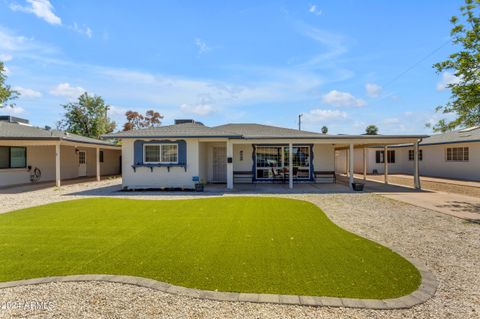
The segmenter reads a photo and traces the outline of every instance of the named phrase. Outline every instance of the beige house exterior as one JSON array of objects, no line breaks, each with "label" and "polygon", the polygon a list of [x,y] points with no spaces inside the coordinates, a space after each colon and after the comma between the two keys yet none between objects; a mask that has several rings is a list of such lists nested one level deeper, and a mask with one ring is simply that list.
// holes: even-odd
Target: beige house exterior
[{"label": "beige house exterior", "polygon": [[[197,183],[218,183],[225,184],[227,189],[233,189],[235,184],[246,183],[286,183],[292,189],[296,183],[335,183],[335,150],[340,149],[404,143],[415,143],[424,136],[371,136],[329,135],[258,124],[230,124],[213,127],[209,127],[191,120],[180,120],[174,125],[158,127],[153,129],[139,130],[109,134],[104,137],[122,139],[122,180],[124,189],[172,188],[193,189]],[[349,177],[353,183],[353,170]]]},{"label": "beige house exterior", "polygon": [[121,171],[121,148],[105,141],[88,138],[59,131],[44,129],[30,126],[26,120],[8,116],[0,118],[0,187],[42,182],[55,181],[57,186],[61,186],[61,181],[84,177],[95,177],[99,180],[101,176],[119,175]]},{"label": "beige house exterior", "polygon": [[[419,146],[420,155],[419,163],[420,176],[437,177],[466,180],[480,181],[480,127],[474,127],[436,135],[423,139]],[[388,172],[392,174],[406,174],[413,175],[415,168],[413,154],[414,149],[413,145],[395,145],[388,148],[387,152],[394,153],[394,158],[392,163],[392,154],[390,157],[391,162],[388,163]],[[384,170],[383,153],[379,159],[378,153],[384,150],[377,147],[367,149],[366,157],[367,169],[367,174],[384,174]],[[336,172],[345,174],[348,170],[348,151],[337,151],[336,158]],[[355,158],[354,169],[356,173],[363,173],[363,150],[356,149],[354,155]]]}]

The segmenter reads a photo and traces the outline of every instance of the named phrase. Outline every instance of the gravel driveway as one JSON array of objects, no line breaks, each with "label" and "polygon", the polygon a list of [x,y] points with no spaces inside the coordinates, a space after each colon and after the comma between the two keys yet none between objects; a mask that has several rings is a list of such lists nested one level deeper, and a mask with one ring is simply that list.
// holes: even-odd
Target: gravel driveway
[{"label": "gravel driveway", "polygon": [[[77,283],[55,283],[4,289],[0,290],[0,317],[39,317],[74,318],[79,317],[100,318],[297,318],[480,318],[480,225],[371,194],[316,194],[312,195],[293,195],[285,196],[311,201],[320,206],[335,223],[358,234],[390,247],[395,247],[404,254],[419,259],[433,272],[439,282],[439,286],[436,295],[426,303],[407,310],[376,311],[339,308],[317,308],[294,306],[208,301],[170,295],[149,289],[120,284],[95,282]],[[119,184],[117,180],[66,186],[60,190],[48,189],[25,193],[9,194],[0,191],[0,212],[27,206],[97,194],[106,195]],[[162,196],[142,195],[134,198],[182,198]],[[103,187],[98,191],[86,191],[95,187]]]}]

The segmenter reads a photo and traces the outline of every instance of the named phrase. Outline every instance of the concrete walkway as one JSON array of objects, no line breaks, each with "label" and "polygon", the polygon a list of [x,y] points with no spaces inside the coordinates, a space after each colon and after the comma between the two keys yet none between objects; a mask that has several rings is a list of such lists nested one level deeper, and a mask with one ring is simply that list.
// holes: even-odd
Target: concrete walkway
[{"label": "concrete walkway", "polygon": [[476,222],[480,222],[480,198],[456,194],[441,192],[414,192],[392,193],[377,192],[382,196],[417,206],[460,218]]}]

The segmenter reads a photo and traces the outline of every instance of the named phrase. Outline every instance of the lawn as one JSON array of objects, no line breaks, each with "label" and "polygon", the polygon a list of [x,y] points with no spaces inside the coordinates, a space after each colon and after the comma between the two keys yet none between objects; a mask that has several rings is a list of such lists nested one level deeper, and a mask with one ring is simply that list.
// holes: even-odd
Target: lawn
[{"label": "lawn", "polygon": [[416,268],[401,256],[381,245],[346,231],[332,223],[318,207],[306,201],[275,198],[230,197],[187,200],[162,201],[96,198],[62,202],[26,209],[0,215],[0,281],[7,281],[56,275],[89,274],[108,274],[141,276],[177,285],[201,289],[225,291],[329,296],[359,298],[392,298],[408,294],[419,286],[420,275]]}]

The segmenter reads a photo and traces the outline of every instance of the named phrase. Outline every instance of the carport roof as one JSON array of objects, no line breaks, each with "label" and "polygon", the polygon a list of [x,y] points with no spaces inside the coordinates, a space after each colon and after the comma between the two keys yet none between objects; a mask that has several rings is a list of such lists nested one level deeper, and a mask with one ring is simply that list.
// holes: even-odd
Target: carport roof
[{"label": "carport roof", "polygon": [[110,142],[91,138],[56,130],[49,130],[42,128],[30,126],[29,125],[0,121],[0,140],[61,140],[80,143],[101,145],[110,146],[117,146]]}]

